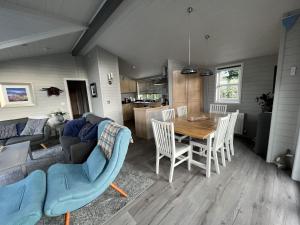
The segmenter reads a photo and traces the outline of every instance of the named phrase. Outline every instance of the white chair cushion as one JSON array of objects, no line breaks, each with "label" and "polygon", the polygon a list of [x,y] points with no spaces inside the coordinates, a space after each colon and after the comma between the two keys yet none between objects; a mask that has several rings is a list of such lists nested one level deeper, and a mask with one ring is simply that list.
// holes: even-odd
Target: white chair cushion
[{"label": "white chair cushion", "polygon": [[175,147],[176,155],[179,155],[185,153],[183,152],[187,152],[189,147],[190,147],[189,145],[178,142],[175,142]]}]

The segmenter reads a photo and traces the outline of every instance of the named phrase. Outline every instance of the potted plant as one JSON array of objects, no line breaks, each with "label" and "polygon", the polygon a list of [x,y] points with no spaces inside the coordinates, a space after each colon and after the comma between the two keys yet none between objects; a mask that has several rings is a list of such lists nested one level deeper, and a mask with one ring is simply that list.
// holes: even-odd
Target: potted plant
[{"label": "potted plant", "polygon": [[59,111],[51,113],[51,116],[56,118],[57,121],[61,123],[64,122],[65,118],[64,119],[64,115],[68,114],[66,112]]},{"label": "potted plant", "polygon": [[256,100],[258,104],[261,108],[262,112],[272,112],[273,100],[274,97],[272,93],[270,92],[266,94],[264,92],[261,96],[257,97],[256,96]]}]

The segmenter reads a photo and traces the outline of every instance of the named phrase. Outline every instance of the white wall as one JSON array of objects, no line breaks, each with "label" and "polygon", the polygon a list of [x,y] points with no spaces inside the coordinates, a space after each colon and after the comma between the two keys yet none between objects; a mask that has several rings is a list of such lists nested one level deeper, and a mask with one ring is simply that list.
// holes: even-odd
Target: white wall
[{"label": "white wall", "polygon": [[[275,90],[275,97],[273,109],[273,115],[271,124],[271,128],[268,151],[267,161],[271,162],[280,154],[285,153],[288,148],[295,152],[297,143],[300,121],[299,115],[300,109],[300,18],[297,22],[291,30],[287,31],[282,27],[278,64],[278,71]],[[290,76],[290,69],[293,65],[297,67],[297,72],[295,76]],[[298,178],[300,181],[300,174],[298,174]],[[300,13],[299,9],[297,13]]]},{"label": "white wall", "polygon": [[[256,101],[256,97],[260,96],[263,93],[272,92],[273,84],[274,71],[274,67],[277,63],[277,55],[272,55],[270,56],[266,56],[242,60],[241,60],[236,63],[243,63],[244,67],[243,68],[242,85],[241,100],[241,104],[228,104],[228,111],[234,111],[238,109],[242,112],[247,114],[245,121],[246,136],[253,138],[256,136],[257,119],[257,115],[261,112],[261,110]],[[205,111],[209,111],[209,104],[214,103],[215,99],[215,76],[204,77],[204,107]],[[234,64],[231,62],[227,64]]]},{"label": "white wall", "polygon": [[[89,82],[91,83],[95,82],[97,84],[98,98],[93,100],[92,101],[94,112],[100,116],[105,117],[111,118],[120,124],[123,124],[123,120],[121,99],[120,82],[118,61],[118,57],[99,47],[97,47],[90,52],[86,57],[85,55],[88,74]],[[112,85],[108,85],[107,74],[113,73],[113,80]]]},{"label": "white wall", "polygon": [[102,105],[103,105],[102,96],[102,92],[100,82],[99,60],[99,55],[98,50],[99,49],[95,48],[84,57],[85,61],[85,65],[87,73],[89,84],[94,83],[96,83],[97,93],[97,97],[91,97],[91,102],[93,110],[93,112],[97,115],[102,116],[104,115],[104,111]]},{"label": "white wall", "polygon": [[59,54],[57,55],[53,55],[14,60],[0,63],[0,82],[32,82],[34,90],[35,105],[31,107],[3,108],[0,108],[0,120],[5,120],[31,116],[44,116],[59,109],[60,109],[69,113],[67,104],[66,93],[65,91],[59,96],[54,96],[48,97],[46,91],[40,91],[41,88],[53,87],[57,87],[64,91],[64,78],[87,78],[85,71],[83,67],[81,58],[73,57],[68,54]]}]

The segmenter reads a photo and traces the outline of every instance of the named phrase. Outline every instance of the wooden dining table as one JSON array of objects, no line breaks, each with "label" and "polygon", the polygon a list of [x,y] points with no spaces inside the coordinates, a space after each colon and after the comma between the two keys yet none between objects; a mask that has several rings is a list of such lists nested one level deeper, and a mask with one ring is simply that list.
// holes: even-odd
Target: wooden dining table
[{"label": "wooden dining table", "polygon": [[[187,136],[191,138],[200,139],[207,139],[208,150],[207,155],[207,160],[206,165],[192,158],[191,159],[191,164],[201,167],[206,169],[206,177],[210,177],[211,165],[211,145],[214,134],[217,126],[218,118],[226,116],[226,114],[205,113],[201,113],[197,115],[189,115],[185,117],[178,117],[174,119],[174,127],[175,133],[181,134]],[[221,173],[218,170],[217,173]]]}]

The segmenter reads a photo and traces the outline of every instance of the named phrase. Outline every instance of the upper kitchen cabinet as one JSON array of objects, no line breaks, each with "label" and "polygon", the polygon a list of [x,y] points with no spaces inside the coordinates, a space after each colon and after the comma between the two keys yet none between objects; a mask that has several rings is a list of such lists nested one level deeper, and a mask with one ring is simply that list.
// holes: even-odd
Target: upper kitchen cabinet
[{"label": "upper kitchen cabinet", "polygon": [[123,77],[120,81],[120,82],[121,93],[133,93],[137,92],[137,84],[135,80],[133,80]]}]

